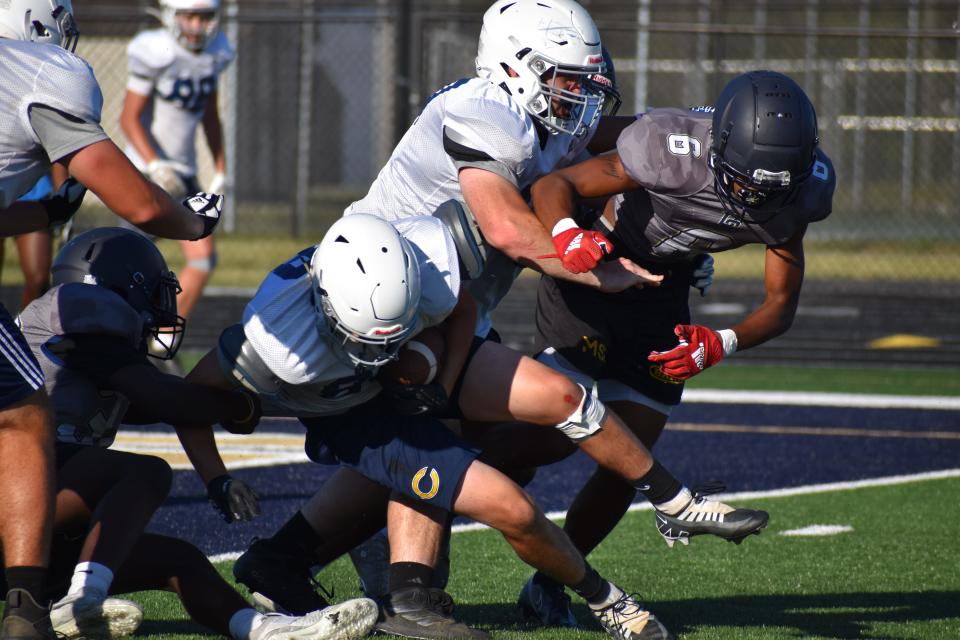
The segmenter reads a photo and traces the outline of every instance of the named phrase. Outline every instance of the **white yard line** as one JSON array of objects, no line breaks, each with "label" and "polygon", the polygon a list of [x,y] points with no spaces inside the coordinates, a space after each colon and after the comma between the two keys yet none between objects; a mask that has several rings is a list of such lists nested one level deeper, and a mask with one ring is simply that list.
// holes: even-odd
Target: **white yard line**
[{"label": "white yard line", "polygon": [[951,410],[960,410],[960,397],[920,396],[836,393],[824,392],[758,391],[747,391],[704,389],[691,389],[684,392],[683,401],[689,403],[746,404],[759,404],[861,408],[889,408]]}]

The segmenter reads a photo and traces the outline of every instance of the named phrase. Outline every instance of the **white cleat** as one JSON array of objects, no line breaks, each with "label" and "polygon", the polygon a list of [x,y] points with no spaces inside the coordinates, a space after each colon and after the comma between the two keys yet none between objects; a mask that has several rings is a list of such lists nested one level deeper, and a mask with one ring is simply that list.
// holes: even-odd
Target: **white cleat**
[{"label": "white cleat", "polygon": [[70,594],[52,605],[50,616],[52,625],[57,636],[69,639],[109,640],[133,634],[139,627],[143,619],[143,611],[136,603],[118,598],[108,598],[100,591],[89,590],[77,593]]},{"label": "white cleat", "polygon": [[374,601],[366,598],[357,598],[297,617],[278,614],[265,614],[261,623],[250,632],[248,640],[357,640],[368,635],[373,628],[378,616],[378,606]]}]

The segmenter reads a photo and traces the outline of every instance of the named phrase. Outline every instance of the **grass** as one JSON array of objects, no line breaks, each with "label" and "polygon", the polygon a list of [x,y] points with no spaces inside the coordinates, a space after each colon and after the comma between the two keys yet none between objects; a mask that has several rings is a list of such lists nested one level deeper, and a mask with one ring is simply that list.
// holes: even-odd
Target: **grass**
[{"label": "grass", "polygon": [[[650,512],[631,513],[591,557],[591,563],[604,575],[627,589],[642,592],[644,601],[682,640],[781,640],[839,638],[943,640],[960,638],[960,573],[957,569],[959,513],[953,506],[960,487],[960,478],[818,494],[753,500],[745,505],[770,511],[771,528],[737,546],[715,539],[697,538],[690,546],[668,549],[653,531]],[[496,640],[599,640],[606,637],[591,621],[586,607],[575,598],[574,612],[587,630],[535,629],[525,622],[512,600],[530,573],[494,531],[474,531],[453,536],[453,569],[449,591],[457,597],[458,615],[467,623],[494,632]],[[168,594],[144,593],[133,596],[145,606],[148,622],[142,631],[161,638],[192,640],[200,638],[201,628],[191,628],[176,600]],[[334,587],[338,599],[357,596],[357,579],[347,561],[340,560],[320,574],[325,585]],[[783,537],[780,532],[815,524],[851,525],[853,532],[823,537]],[[229,562],[219,566],[229,578]]]}]

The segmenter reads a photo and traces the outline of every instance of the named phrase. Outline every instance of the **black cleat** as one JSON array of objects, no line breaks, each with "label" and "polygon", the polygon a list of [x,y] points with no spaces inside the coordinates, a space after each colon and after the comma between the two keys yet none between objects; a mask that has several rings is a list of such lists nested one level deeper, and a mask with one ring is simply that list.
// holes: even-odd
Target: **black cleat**
[{"label": "black cleat", "polygon": [[564,586],[548,578],[541,578],[541,574],[534,574],[523,587],[519,595],[518,604],[526,617],[536,618],[542,626],[553,627],[580,628],[571,608],[571,598],[566,592]]},{"label": "black cleat", "polygon": [[26,590],[20,589],[12,589],[7,593],[6,606],[0,626],[0,640],[55,640],[56,636],[52,628],[49,615],[49,609],[38,604]]},{"label": "black cleat", "polygon": [[453,601],[443,590],[415,586],[401,589],[388,593],[380,602],[380,617],[375,627],[378,632],[398,636],[428,640],[489,640],[490,636],[485,632],[471,628],[452,617]]},{"label": "black cleat", "polygon": [[677,513],[670,515],[655,509],[657,529],[671,548],[677,540],[686,546],[692,536],[707,534],[713,535],[738,544],[748,535],[757,534],[767,526],[769,516],[766,511],[738,508],[713,500],[709,500],[706,496],[723,491],[725,487],[720,483],[714,483],[705,487],[694,489],[691,500]]},{"label": "black cleat", "polygon": [[268,539],[255,541],[245,553],[237,559],[233,569],[234,577],[251,591],[255,601],[273,611],[300,616],[329,606],[327,599],[320,595],[317,590],[324,591],[325,595],[332,598],[312,576],[309,560],[298,555],[285,552]]}]

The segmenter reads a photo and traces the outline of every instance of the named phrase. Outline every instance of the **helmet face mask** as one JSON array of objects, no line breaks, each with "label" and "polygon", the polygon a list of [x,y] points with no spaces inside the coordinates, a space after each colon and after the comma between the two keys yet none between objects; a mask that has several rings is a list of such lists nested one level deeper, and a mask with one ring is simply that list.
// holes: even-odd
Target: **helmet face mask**
[{"label": "helmet face mask", "polygon": [[0,37],[58,45],[71,52],[75,51],[80,33],[72,13],[72,5],[70,0],[9,0],[0,7]]},{"label": "helmet face mask", "polygon": [[801,88],[786,75],[769,71],[753,71],[734,78],[723,89],[714,110],[709,164],[714,173],[716,192],[722,203],[760,211],[774,211],[782,207],[812,173],[818,141],[816,115],[812,104]]},{"label": "helmet face mask", "polygon": [[601,114],[605,93],[589,78],[604,71],[599,33],[589,13],[574,0],[498,0],[485,13],[479,43],[476,65],[478,75],[502,87],[533,118],[554,134],[565,134],[582,137],[594,128]]},{"label": "helmet face mask", "polygon": [[604,68],[602,72],[588,75],[585,82],[594,92],[602,94],[603,98],[601,116],[615,116],[622,105],[622,99],[617,87],[616,76],[611,54],[604,45],[602,51]]},{"label": "helmet face mask", "polygon": [[160,18],[166,28],[183,47],[192,52],[199,52],[206,48],[216,35],[219,29],[219,0],[160,0],[161,11]]},{"label": "helmet face mask", "polygon": [[418,329],[420,293],[419,262],[411,244],[386,220],[367,214],[353,214],[340,219],[332,225],[309,261],[308,270],[311,280],[311,295],[318,318],[329,330],[336,346],[336,352],[346,364],[359,368],[375,369],[395,359],[400,348]]},{"label": "helmet face mask", "polygon": [[181,289],[175,274],[168,269],[164,259],[152,242],[134,231],[115,227],[92,229],[79,235],[66,244],[56,256],[51,269],[53,286],[71,283],[80,283],[99,286],[114,292],[130,305],[142,318],[145,338],[155,340],[160,349],[158,354],[152,349],[147,352],[151,357],[165,360],[173,358],[182,343],[186,321],[177,312],[177,297]]}]

